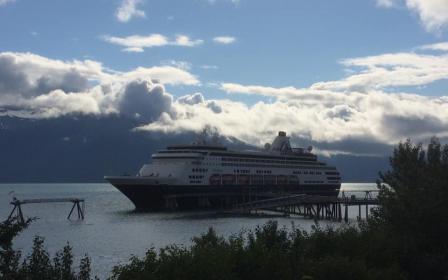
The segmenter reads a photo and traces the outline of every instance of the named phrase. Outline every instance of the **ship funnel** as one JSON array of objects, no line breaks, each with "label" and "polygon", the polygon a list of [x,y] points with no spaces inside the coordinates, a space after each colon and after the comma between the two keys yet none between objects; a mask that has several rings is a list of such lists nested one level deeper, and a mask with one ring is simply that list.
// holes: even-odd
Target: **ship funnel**
[{"label": "ship funnel", "polygon": [[271,146],[270,151],[273,152],[279,152],[283,154],[285,154],[291,152],[292,152],[291,145],[290,147],[289,137],[286,137],[286,132],[282,131],[279,131],[278,135],[274,140]]}]

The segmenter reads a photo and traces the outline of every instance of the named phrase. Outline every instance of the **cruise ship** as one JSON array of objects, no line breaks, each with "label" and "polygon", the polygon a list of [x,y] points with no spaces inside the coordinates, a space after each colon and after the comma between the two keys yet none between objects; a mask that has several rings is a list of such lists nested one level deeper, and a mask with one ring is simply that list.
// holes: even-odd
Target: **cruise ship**
[{"label": "cruise ship", "polygon": [[105,176],[105,180],[109,182],[133,202],[137,210],[158,210],[171,209],[175,210],[228,207],[249,200],[270,198],[287,194],[306,194],[330,196],[338,196],[342,178],[336,168],[319,161],[316,155],[311,152],[313,148],[293,148],[285,132],[280,131],[272,143],[257,151],[239,151],[231,150],[217,143],[208,143],[203,140],[187,145],[178,145],[170,146],[153,154],[151,163],[144,164],[135,176]]}]

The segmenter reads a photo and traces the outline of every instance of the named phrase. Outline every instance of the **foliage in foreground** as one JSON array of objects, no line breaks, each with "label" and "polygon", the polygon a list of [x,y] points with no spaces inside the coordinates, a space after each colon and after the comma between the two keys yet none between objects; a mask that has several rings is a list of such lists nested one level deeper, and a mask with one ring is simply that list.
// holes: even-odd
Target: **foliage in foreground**
[{"label": "foliage in foreground", "polygon": [[[132,257],[130,264],[114,267],[112,279],[268,279],[404,279],[404,275],[394,258],[397,254],[397,249],[392,242],[377,234],[362,227],[358,229],[351,226],[341,228],[336,230],[330,227],[323,229],[317,226],[309,233],[293,227],[289,230],[278,227],[276,222],[271,221],[251,232],[245,233],[226,239],[220,237],[211,229],[205,234],[193,240],[193,245],[189,248],[172,246],[162,249],[157,253],[154,249],[150,249],[144,258]],[[380,242],[388,246],[378,250],[365,241]]]},{"label": "foliage in foreground", "polygon": [[73,257],[72,250],[69,243],[51,259],[49,254],[44,247],[44,238],[37,236],[34,238],[32,252],[21,261],[21,252],[13,250],[12,245],[12,239],[28,226],[31,221],[30,219],[23,224],[12,221],[7,221],[0,224],[0,279],[29,280],[89,280],[91,270],[89,257],[85,256],[80,262],[78,274],[75,272],[72,266],[73,262]]},{"label": "foliage in foreground", "polygon": [[416,145],[409,140],[398,145],[390,159],[391,170],[384,174],[380,174],[380,178],[385,184],[379,184],[380,192],[380,207],[375,212],[375,219],[369,222],[381,226],[383,231],[391,235],[399,245],[400,253],[398,257],[401,267],[409,273],[413,279],[448,279],[448,145],[442,146],[437,138],[432,138],[425,151],[421,143]]}]

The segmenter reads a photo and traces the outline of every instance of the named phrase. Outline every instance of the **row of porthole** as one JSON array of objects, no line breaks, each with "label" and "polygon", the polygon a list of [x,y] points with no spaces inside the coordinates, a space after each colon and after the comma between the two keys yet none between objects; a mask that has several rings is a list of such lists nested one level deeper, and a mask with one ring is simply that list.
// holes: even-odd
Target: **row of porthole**
[{"label": "row of porthole", "polygon": [[241,159],[235,158],[237,159],[231,158],[224,158],[226,157],[222,158],[222,161],[239,162],[247,162],[262,163],[266,163],[285,164],[298,163],[309,162],[313,162],[316,160],[312,159],[307,159],[287,160],[273,160],[253,159]]},{"label": "row of porthole", "polygon": [[269,170],[256,170],[256,173],[259,174],[270,174],[273,172]]},{"label": "row of porthole", "polygon": [[189,175],[189,177],[188,175],[189,179],[203,179],[204,177],[204,175]]},{"label": "row of porthole", "polygon": [[249,174],[250,172],[250,170],[241,170],[238,169],[234,170],[234,173],[236,173]]},{"label": "row of porthole", "polygon": [[[303,171],[303,174],[307,174],[314,175],[314,174],[318,175],[322,175],[322,172],[316,171],[317,172],[311,171]],[[302,171],[293,171],[293,174],[302,174]]]},{"label": "row of porthole", "polygon": [[209,169],[201,168],[194,168],[193,167],[192,172],[207,172],[208,170]]}]

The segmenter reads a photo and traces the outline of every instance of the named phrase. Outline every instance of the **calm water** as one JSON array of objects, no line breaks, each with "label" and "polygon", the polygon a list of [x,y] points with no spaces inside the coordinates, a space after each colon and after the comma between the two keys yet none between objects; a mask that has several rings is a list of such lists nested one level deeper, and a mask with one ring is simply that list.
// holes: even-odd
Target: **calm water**
[{"label": "calm water", "polygon": [[[126,197],[109,184],[0,184],[0,219],[5,220],[13,208],[9,203],[12,198],[12,190],[18,199],[37,198],[81,197],[86,199],[86,219],[82,221],[71,221],[65,220],[71,208],[71,203],[31,204],[22,206],[25,217],[39,217],[36,221],[15,240],[15,248],[20,249],[25,253],[30,251],[33,236],[38,235],[45,237],[47,250],[52,254],[63,247],[68,240],[72,246],[77,260],[74,264],[78,265],[78,259],[87,252],[92,259],[92,268],[94,273],[103,279],[108,275],[113,265],[126,262],[131,255],[143,256],[147,249],[151,247],[159,248],[172,243],[187,245],[191,243],[191,238],[206,231],[209,227],[213,227],[220,235],[227,236],[238,232],[243,229],[253,229],[269,220],[274,219],[267,217],[222,217],[209,213],[133,213],[133,205]],[[292,222],[303,229],[309,229],[314,221],[298,218],[275,217],[279,224],[290,228]],[[376,189],[375,184],[342,184],[342,190],[359,190]],[[354,218],[357,214],[357,208],[353,207],[350,211],[350,216]]]}]

